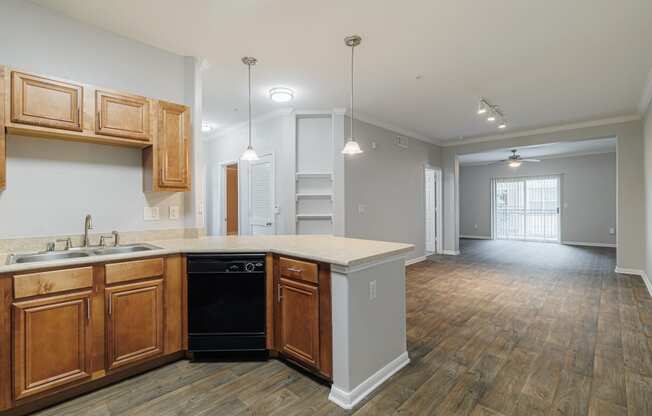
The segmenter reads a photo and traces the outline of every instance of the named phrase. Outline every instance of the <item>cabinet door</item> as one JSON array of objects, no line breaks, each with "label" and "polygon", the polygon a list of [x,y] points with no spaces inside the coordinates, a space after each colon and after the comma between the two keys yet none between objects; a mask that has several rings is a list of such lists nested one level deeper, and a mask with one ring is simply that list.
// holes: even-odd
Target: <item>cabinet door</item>
[{"label": "cabinet door", "polygon": [[144,141],[150,141],[149,110],[149,103],[147,99],[139,96],[113,93],[99,90],[96,93],[96,109],[97,113],[96,128],[96,133],[102,135],[106,135]]},{"label": "cabinet door", "polygon": [[162,354],[163,348],[163,279],[159,279],[138,283],[128,284],[105,288],[108,317],[107,324],[107,349],[109,369],[114,369]]},{"label": "cabinet door", "polygon": [[15,122],[59,129],[82,131],[82,115],[81,117],[83,94],[83,87],[78,85],[13,71],[11,75],[12,80],[11,87],[11,121]]},{"label": "cabinet door", "polygon": [[14,317],[13,337],[14,341],[14,399],[19,399],[58,388],[90,377],[91,344],[92,340],[90,328],[91,318],[91,290],[70,294],[14,303],[13,307]]},{"label": "cabinet door", "polygon": [[280,301],[280,323],[281,327],[280,334],[281,352],[294,359],[313,368],[319,368],[320,352],[319,325],[319,291],[317,286],[280,277],[279,281]]},{"label": "cabinet door", "polygon": [[182,190],[189,187],[189,157],[190,135],[190,113],[188,107],[180,105],[164,102],[160,102],[159,109],[158,132],[158,153],[159,175],[159,186],[163,188],[172,188],[178,190]]}]

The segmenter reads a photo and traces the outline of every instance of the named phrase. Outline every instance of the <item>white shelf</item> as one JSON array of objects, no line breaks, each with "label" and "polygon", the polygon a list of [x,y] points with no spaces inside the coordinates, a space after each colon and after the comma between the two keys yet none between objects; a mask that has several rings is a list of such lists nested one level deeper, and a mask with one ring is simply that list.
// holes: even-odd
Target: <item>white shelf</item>
[{"label": "white shelf", "polygon": [[297,171],[296,176],[297,179],[308,178],[323,179],[327,179],[332,180],[332,173],[330,172],[298,172]]},{"label": "white shelf", "polygon": [[299,214],[295,216],[297,220],[326,220],[324,219],[332,220],[333,216],[332,214]]},{"label": "white shelf", "polygon": [[297,199],[332,199],[333,196],[332,193],[297,193],[296,196]]}]

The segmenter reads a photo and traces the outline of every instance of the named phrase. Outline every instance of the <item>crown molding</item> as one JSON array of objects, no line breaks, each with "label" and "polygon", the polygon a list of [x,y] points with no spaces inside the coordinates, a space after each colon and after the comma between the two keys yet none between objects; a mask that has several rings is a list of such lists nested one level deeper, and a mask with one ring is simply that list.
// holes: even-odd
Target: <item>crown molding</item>
[{"label": "crown molding", "polygon": [[[237,123],[225,128],[217,130],[210,135],[209,136],[205,136],[204,141],[208,141],[223,137],[236,131],[247,126],[249,121],[245,121],[243,122]],[[251,119],[252,125],[258,123],[264,121],[277,117],[281,116],[285,116],[293,113],[295,109],[291,108],[282,108],[261,115]]]},{"label": "crown molding", "polygon": [[[408,136],[415,139],[426,142],[426,143],[438,145],[439,141],[435,139],[430,138],[423,135],[414,131],[397,126],[396,125],[378,120],[364,114],[356,113],[355,119],[390,131],[402,135]],[[348,109],[345,114],[350,117],[350,112]]]},{"label": "crown molding", "polygon": [[638,111],[639,109],[639,114],[643,117],[645,116],[652,101],[652,68],[648,74],[648,75],[641,98],[639,104]]},{"label": "crown molding", "polygon": [[503,134],[487,136],[482,136],[459,140],[460,139],[450,139],[439,143],[440,146],[446,147],[501,140],[520,137],[524,137],[542,134],[555,133],[583,128],[595,127],[641,120],[640,114],[631,114],[623,116],[607,118],[577,123],[562,125],[552,126],[530,130],[518,131]]}]

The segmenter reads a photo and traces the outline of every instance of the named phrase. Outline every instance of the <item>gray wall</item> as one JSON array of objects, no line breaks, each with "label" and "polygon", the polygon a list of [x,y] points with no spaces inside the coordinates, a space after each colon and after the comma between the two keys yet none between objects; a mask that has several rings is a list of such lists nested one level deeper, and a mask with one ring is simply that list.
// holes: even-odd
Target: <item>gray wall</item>
[{"label": "gray wall", "polygon": [[[71,143],[55,140],[40,140],[9,136],[7,146],[7,189],[0,193],[0,238],[24,236],[51,235],[81,232],[83,215],[89,213],[94,214],[97,231],[184,228],[183,194],[145,195],[142,190],[142,170],[139,150],[89,144]],[[60,15],[28,2],[11,0],[0,2],[0,50],[0,63],[18,68],[181,103],[187,100],[183,82],[187,77],[184,58],[113,34]],[[168,205],[180,206],[182,219],[175,221],[143,222],[143,208],[147,205],[159,205],[162,217],[166,216]]]},{"label": "gray wall", "polygon": [[[345,172],[346,236],[351,237],[410,243],[417,247],[410,255],[412,259],[425,254],[425,230],[424,165],[429,164],[436,167],[440,167],[440,147],[410,138],[407,150],[394,145],[396,136],[405,136],[379,127],[356,120],[355,135],[365,153],[345,158]],[[345,117],[345,132],[349,131],[350,118]],[[365,213],[359,213],[358,208],[361,204],[365,206]],[[377,148],[372,150],[372,142],[376,142]]]},{"label": "gray wall", "polygon": [[458,250],[459,246],[458,213],[454,208],[460,201],[456,194],[458,186],[445,187],[447,181],[454,184],[456,176],[454,172],[455,161],[458,154],[476,153],[498,148],[508,148],[555,142],[585,140],[614,137],[618,138],[617,183],[618,192],[617,213],[617,265],[622,268],[643,270],[645,262],[645,205],[643,155],[643,124],[640,120],[628,122],[532,135],[510,137],[500,140],[488,141],[445,147],[442,152],[442,162],[444,178],[444,248],[450,250]]},{"label": "gray wall", "polygon": [[645,271],[648,277],[652,276],[652,102],[648,108],[644,122],[644,164],[645,172],[644,176],[645,190],[646,228],[646,241],[645,250],[646,256]]},{"label": "gray wall", "polygon": [[525,163],[517,169],[502,165],[460,166],[460,235],[491,237],[491,203],[490,180],[494,178],[562,174],[562,210],[561,241],[616,245],[616,236],[609,233],[609,228],[616,228],[616,153],[600,154],[542,160],[540,163]]}]

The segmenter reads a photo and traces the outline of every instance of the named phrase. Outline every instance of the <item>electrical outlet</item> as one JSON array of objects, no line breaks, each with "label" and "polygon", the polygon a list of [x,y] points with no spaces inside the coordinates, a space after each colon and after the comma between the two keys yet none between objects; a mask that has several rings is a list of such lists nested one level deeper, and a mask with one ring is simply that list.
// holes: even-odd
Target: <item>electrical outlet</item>
[{"label": "electrical outlet", "polygon": [[169,206],[169,219],[174,220],[180,219],[179,218],[180,213],[179,209],[179,206]]},{"label": "electrical outlet", "polygon": [[358,213],[360,214],[364,214],[366,210],[366,205],[362,204],[358,204]]},{"label": "electrical outlet", "polygon": [[151,208],[152,216],[152,220],[159,220],[160,218],[160,212],[159,207],[153,207]]},{"label": "electrical outlet", "polygon": [[376,299],[376,294],[377,296],[376,290],[377,284],[376,280],[372,280],[374,281],[370,281],[369,286],[369,300],[371,301]]},{"label": "electrical outlet", "polygon": [[610,227],[609,229],[609,233],[610,235],[614,235],[615,233],[615,229],[614,227]]}]

